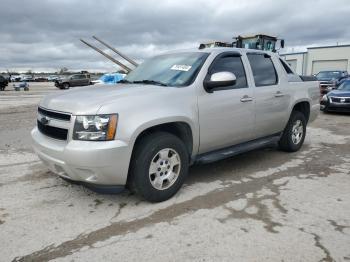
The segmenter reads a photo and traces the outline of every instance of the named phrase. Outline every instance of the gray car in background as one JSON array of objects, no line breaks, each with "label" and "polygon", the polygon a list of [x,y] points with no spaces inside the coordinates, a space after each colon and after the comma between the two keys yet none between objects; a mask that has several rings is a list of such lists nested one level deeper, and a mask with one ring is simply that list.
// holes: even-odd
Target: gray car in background
[{"label": "gray car in background", "polygon": [[294,152],[300,149],[305,137],[307,124],[315,119],[319,111],[319,88],[316,79],[299,77],[290,68],[277,54],[263,51],[232,48],[205,48],[187,50],[167,53],[147,60],[130,73],[117,85],[104,85],[73,89],[63,93],[48,95],[40,103],[38,108],[37,125],[31,132],[35,152],[53,172],[66,179],[78,182],[96,189],[117,190],[127,187],[149,201],[164,201],[174,195],[180,188],[187,176],[189,165],[197,163],[208,163],[254,149],[277,144],[282,151]]},{"label": "gray car in background", "polygon": [[57,88],[64,89],[69,89],[70,87],[81,86],[86,86],[91,84],[91,82],[90,75],[86,74],[76,74],[69,76],[65,76],[55,80],[55,85]]}]

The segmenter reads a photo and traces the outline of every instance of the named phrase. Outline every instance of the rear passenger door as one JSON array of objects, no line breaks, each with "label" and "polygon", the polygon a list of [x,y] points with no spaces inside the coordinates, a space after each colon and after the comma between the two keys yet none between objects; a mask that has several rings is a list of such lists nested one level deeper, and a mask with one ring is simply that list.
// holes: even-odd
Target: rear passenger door
[{"label": "rear passenger door", "polygon": [[254,85],[253,91],[255,100],[255,138],[259,138],[277,133],[284,129],[285,121],[285,111],[288,106],[284,98],[285,95],[281,89],[279,82],[279,78],[273,61],[270,55],[263,53],[254,52],[250,53],[246,53],[251,67],[255,87]]},{"label": "rear passenger door", "polygon": [[79,85],[84,86],[89,84],[89,80],[87,76],[88,75],[80,75],[80,81]]},{"label": "rear passenger door", "polygon": [[198,97],[200,133],[200,153],[202,153],[248,141],[254,136],[254,103],[252,97],[252,88],[249,88],[246,71],[239,53],[231,52],[226,52],[218,55],[214,60],[210,66],[206,78],[210,78],[213,73],[222,72],[230,72],[234,73],[237,79],[236,84],[232,86],[216,88],[210,93],[202,89]]}]

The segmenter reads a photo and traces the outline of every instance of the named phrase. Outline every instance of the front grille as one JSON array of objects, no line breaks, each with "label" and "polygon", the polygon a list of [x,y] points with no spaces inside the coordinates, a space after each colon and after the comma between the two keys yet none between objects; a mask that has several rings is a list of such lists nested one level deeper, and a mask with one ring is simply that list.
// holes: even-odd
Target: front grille
[{"label": "front grille", "polygon": [[67,140],[68,130],[66,129],[50,126],[42,124],[38,119],[37,124],[37,126],[40,132],[52,138],[62,140]]},{"label": "front grille", "polygon": [[333,87],[334,86],[334,82],[325,81],[321,81],[320,84],[323,88],[323,85],[325,87],[332,86]]},{"label": "front grille", "polygon": [[56,119],[66,121],[70,121],[71,117],[71,115],[66,113],[62,113],[53,111],[50,111],[40,107],[38,107],[38,111],[41,115],[50,117]]},{"label": "front grille", "polygon": [[350,98],[333,97],[331,97],[332,102],[339,103],[350,103]]}]

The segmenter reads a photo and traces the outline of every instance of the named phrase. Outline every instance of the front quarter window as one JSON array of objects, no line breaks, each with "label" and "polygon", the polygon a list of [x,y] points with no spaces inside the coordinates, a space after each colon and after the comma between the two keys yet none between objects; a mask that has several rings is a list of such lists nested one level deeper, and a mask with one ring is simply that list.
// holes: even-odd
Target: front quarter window
[{"label": "front quarter window", "polygon": [[185,52],[183,53],[177,53],[161,55],[148,59],[127,75],[124,82],[135,83],[142,83],[149,84],[160,83],[165,86],[173,86],[178,87],[191,85],[209,54],[202,52]]}]

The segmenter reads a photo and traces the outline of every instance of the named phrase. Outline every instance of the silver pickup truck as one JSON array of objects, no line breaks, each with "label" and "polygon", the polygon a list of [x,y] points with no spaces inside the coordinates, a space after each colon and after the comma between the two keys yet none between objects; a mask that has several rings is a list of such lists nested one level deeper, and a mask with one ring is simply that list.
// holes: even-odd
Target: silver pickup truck
[{"label": "silver pickup truck", "polygon": [[155,202],[167,200],[178,191],[186,179],[189,165],[196,163],[207,163],[225,158],[247,151],[262,147],[278,144],[281,150],[292,152],[299,150],[305,138],[307,124],[316,118],[320,108],[318,82],[300,77],[275,53],[254,50],[231,48],[207,48],[170,52],[147,60],[126,76],[122,83],[115,85],[83,87],[47,96],[41,101],[38,108],[37,125],[31,132],[35,151],[51,171],[66,179],[84,184],[97,190],[116,191],[127,187],[149,201]]}]

